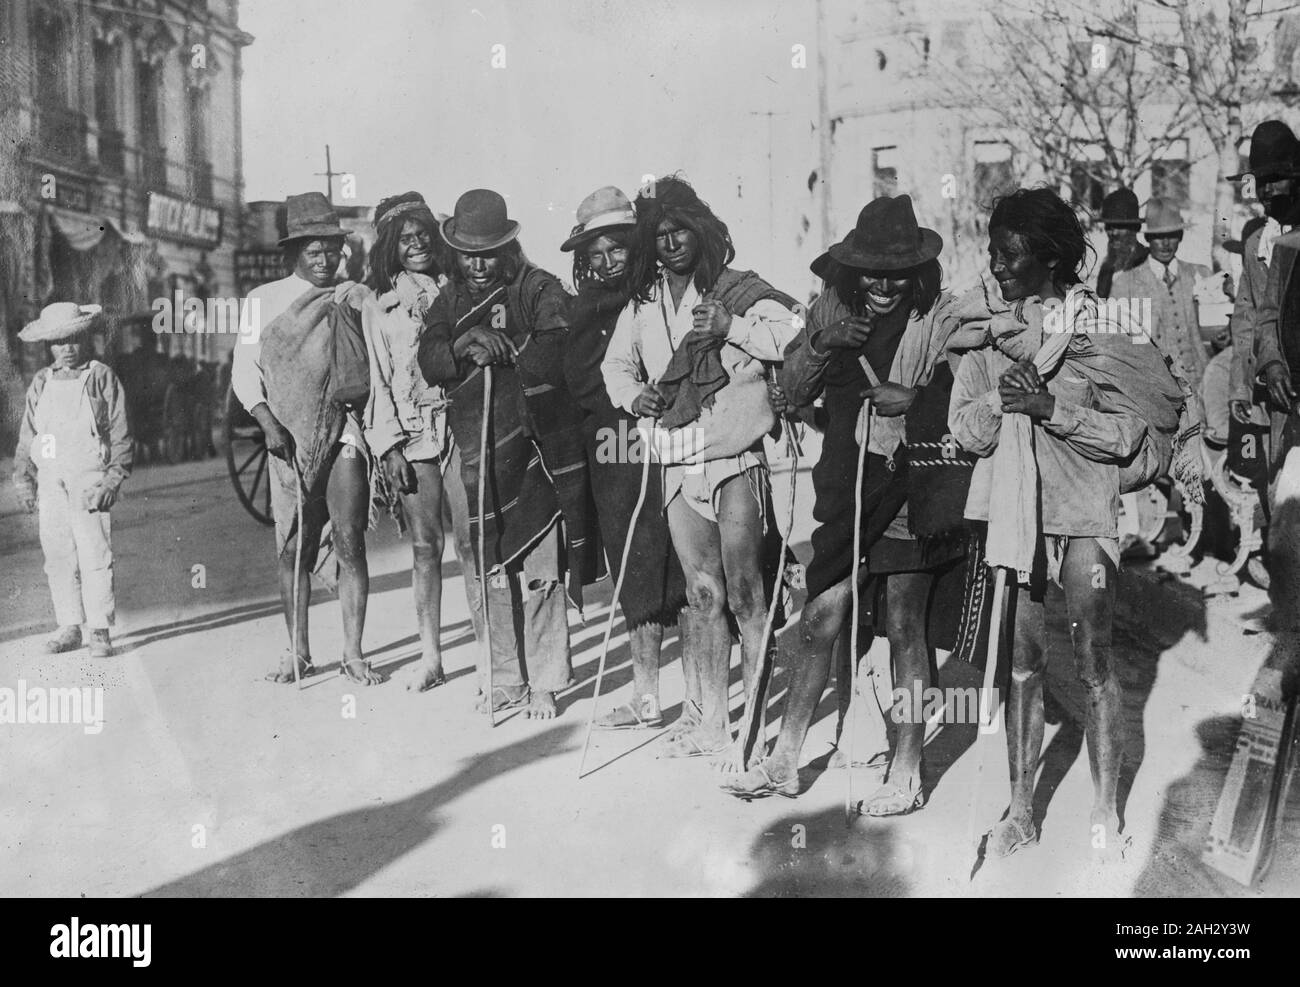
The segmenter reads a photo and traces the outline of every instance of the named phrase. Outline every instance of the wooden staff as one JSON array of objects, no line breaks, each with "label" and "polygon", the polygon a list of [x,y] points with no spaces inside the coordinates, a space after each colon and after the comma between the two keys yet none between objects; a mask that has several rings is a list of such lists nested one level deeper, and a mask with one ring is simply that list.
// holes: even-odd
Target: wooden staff
[{"label": "wooden staff", "polygon": [[492,365],[483,366],[483,398],[477,499],[480,525],[478,535],[479,575],[481,605],[483,609],[483,622],[486,652],[487,686],[486,701],[491,728],[495,728],[496,723],[494,705],[493,670],[493,657],[491,643],[491,628],[489,614],[485,536],[486,521],[485,510],[485,494],[488,462],[489,424],[492,407],[493,377]]}]

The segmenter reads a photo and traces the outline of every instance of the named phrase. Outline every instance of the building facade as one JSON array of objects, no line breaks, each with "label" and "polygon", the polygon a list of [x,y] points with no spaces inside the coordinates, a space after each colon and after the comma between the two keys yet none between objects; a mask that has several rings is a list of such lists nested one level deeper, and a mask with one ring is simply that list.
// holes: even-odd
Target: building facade
[{"label": "building facade", "polygon": [[[136,344],[120,327],[141,320],[158,298],[236,294],[235,251],[242,238],[241,52],[253,39],[238,28],[238,0],[6,0],[0,10],[0,280],[0,372],[9,376],[10,403],[13,379],[26,380],[47,359],[41,348],[19,343],[16,332],[48,302],[69,300],[103,305],[107,316],[103,345],[109,357]],[[195,334],[160,337],[161,349],[198,360],[221,360],[232,339]]]}]

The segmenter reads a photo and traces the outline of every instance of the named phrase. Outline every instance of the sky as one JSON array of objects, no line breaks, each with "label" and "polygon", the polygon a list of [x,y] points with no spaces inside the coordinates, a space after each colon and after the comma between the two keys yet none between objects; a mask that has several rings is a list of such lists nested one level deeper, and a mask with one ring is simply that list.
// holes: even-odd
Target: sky
[{"label": "sky", "polygon": [[511,217],[522,223],[521,242],[534,262],[567,276],[569,260],[557,247],[569,233],[580,200],[599,186],[617,184],[632,196],[644,177],[682,171],[732,229],[740,267],[753,267],[779,283],[801,276],[822,245],[802,237],[805,216],[816,231],[817,216],[807,180],[817,166],[816,25],[813,0],[641,0],[617,3],[606,0],[445,0],[242,0],[240,26],[256,38],[244,52],[244,148],[247,200],[280,199],[291,193],[324,188],[324,145],[330,144],[334,170],[355,175],[357,204],[374,205],[383,196],[415,188],[437,212],[450,213],[459,194],[476,186],[496,189],[506,197]]}]

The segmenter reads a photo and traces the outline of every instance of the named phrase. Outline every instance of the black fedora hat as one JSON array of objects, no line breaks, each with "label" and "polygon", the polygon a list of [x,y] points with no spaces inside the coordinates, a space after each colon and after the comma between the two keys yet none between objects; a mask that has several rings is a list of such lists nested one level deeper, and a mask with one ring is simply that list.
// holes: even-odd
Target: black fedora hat
[{"label": "black fedora hat", "polygon": [[1229,181],[1239,181],[1249,173],[1259,182],[1291,177],[1300,177],[1300,141],[1286,124],[1279,120],[1268,120],[1258,125],[1252,133],[1248,162],[1248,171],[1237,175],[1228,176]]},{"label": "black fedora hat", "polygon": [[1138,200],[1136,194],[1130,189],[1121,187],[1103,198],[1100,219],[1105,227],[1126,228],[1136,230],[1142,227]]},{"label": "black fedora hat", "polygon": [[860,212],[856,226],[841,242],[833,245],[811,264],[814,275],[823,276],[831,261],[852,268],[875,271],[895,271],[913,268],[939,256],[943,247],[943,238],[936,232],[918,225],[910,196],[903,195],[896,197],[880,197],[867,204]]},{"label": "black fedora hat", "polygon": [[520,231],[520,223],[508,219],[506,202],[500,194],[487,189],[473,189],[465,193],[457,200],[453,215],[440,224],[441,235],[452,248],[465,253],[474,253],[492,250],[505,244],[516,238]]}]

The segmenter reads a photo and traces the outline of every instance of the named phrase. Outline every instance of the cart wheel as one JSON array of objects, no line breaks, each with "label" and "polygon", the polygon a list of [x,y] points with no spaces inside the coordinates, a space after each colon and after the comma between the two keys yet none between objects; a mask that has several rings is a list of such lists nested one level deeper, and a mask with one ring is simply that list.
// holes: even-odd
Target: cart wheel
[{"label": "cart wheel", "polygon": [[232,389],[228,394],[225,419],[225,441],[228,472],[241,504],[260,524],[271,526],[273,522],[271,507],[271,476],[263,432],[255,420],[243,409]]}]

